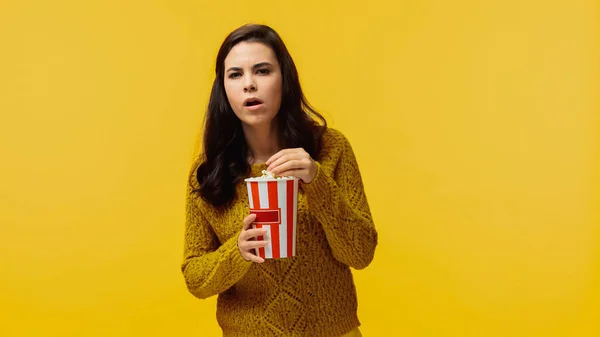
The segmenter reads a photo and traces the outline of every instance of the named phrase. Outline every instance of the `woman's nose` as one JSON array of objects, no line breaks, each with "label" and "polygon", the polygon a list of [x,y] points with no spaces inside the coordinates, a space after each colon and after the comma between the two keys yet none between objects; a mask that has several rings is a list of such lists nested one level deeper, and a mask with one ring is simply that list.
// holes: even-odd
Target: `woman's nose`
[{"label": "woman's nose", "polygon": [[256,85],[254,82],[253,78],[250,76],[249,76],[245,79],[244,88],[244,92],[251,92],[256,91]]}]

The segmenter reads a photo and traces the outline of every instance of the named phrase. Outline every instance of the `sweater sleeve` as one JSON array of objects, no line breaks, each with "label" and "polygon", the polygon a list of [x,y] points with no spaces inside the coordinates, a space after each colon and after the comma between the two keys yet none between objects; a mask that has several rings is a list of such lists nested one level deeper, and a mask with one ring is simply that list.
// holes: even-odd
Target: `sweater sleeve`
[{"label": "sweater sleeve", "polygon": [[199,205],[200,197],[193,193],[190,186],[187,193],[184,250],[184,260],[181,267],[187,287],[191,294],[201,299],[207,298],[225,291],[241,279],[250,268],[251,262],[244,260],[237,247],[237,235],[231,238],[221,245],[202,209]]},{"label": "sweater sleeve", "polygon": [[373,222],[356,159],[350,144],[346,138],[340,134],[335,145],[341,150],[334,163],[317,162],[318,169],[316,175],[311,183],[301,185],[307,196],[308,207],[317,219],[321,223],[334,256],[337,260],[355,269],[362,269],[368,266],[373,258],[378,239],[378,235]]}]

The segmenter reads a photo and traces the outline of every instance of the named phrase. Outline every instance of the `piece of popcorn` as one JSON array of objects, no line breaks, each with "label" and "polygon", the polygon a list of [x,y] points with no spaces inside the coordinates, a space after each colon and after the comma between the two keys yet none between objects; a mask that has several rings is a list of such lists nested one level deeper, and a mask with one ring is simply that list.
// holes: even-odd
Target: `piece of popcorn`
[{"label": "piece of popcorn", "polygon": [[262,170],[262,174],[261,178],[267,178],[272,179],[276,178],[274,174],[266,170]]}]

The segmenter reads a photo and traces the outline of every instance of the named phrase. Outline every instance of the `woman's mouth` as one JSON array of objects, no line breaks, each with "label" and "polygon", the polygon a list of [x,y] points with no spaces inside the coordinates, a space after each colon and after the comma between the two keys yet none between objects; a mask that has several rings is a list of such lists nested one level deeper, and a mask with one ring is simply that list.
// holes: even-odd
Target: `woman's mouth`
[{"label": "woman's mouth", "polygon": [[262,100],[261,100],[257,98],[250,98],[244,101],[244,107],[245,107],[249,110],[255,110],[261,107],[263,104]]}]

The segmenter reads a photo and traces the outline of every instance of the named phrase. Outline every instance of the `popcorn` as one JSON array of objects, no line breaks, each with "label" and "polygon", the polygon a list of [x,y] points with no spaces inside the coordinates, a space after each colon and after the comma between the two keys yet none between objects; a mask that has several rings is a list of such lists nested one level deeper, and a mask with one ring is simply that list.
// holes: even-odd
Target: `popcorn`
[{"label": "popcorn", "polygon": [[269,171],[265,170],[262,170],[261,174],[263,174],[261,176],[248,178],[247,181],[256,181],[277,180],[294,180],[298,179],[298,178],[290,176],[277,176],[273,173]]}]

